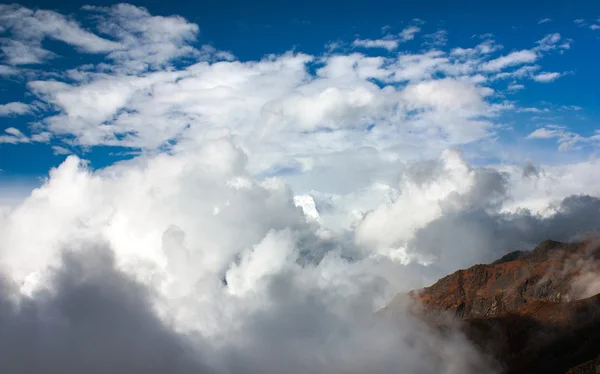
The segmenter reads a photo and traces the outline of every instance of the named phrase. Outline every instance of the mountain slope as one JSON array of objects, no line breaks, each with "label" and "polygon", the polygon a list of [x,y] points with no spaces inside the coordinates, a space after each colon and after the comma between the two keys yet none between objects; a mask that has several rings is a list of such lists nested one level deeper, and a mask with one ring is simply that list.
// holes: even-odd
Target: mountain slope
[{"label": "mountain slope", "polygon": [[522,308],[533,301],[540,300],[556,302],[566,302],[585,296],[586,290],[576,287],[576,282],[587,270],[592,271],[590,264],[600,258],[600,252],[596,251],[593,242],[563,243],[549,240],[543,242],[530,252],[514,252],[489,265],[477,265],[465,270],[460,270],[440,280],[431,286],[413,293],[424,305],[426,310],[441,310],[453,313],[461,319],[478,317],[492,316]]},{"label": "mountain slope", "polygon": [[[530,252],[513,252],[488,265],[478,265],[454,273],[441,279],[432,286],[411,293],[412,298],[418,301],[424,316],[430,322],[442,327],[452,320],[458,320],[467,337],[484,351],[497,359],[507,374],[528,373],[586,374],[600,372],[600,288],[600,253],[597,239],[574,243],[564,243],[547,240]],[[392,303],[380,313],[390,312],[396,306]]]}]

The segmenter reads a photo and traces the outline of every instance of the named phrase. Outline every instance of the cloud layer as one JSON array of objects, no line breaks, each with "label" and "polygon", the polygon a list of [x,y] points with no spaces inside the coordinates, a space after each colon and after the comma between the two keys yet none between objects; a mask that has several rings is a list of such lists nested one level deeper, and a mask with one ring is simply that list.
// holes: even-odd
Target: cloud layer
[{"label": "cloud layer", "polygon": [[[373,314],[399,293],[422,287],[459,268],[493,260],[510,251],[530,248],[543,239],[570,240],[600,227],[598,161],[592,158],[553,166],[516,160],[523,154],[515,151],[509,163],[477,162],[485,158],[497,159],[503,133],[511,130],[503,120],[507,114],[549,112],[514,102],[506,96],[536,82],[549,84],[564,73],[541,70],[545,55],[568,51],[571,42],[555,32],[531,44],[529,49],[509,50],[485,34],[468,46],[446,49],[450,33],[439,28],[425,32],[425,22],[416,19],[404,30],[375,39],[359,39],[317,56],[294,50],[253,61],[239,61],[232,53],[198,43],[199,27],[180,16],[154,16],[146,9],[124,3],[108,7],[84,6],[90,24],[56,12],[3,4],[0,9],[2,63],[0,73],[25,84],[32,101],[2,103],[0,114],[11,120],[23,115],[37,118],[26,127],[7,127],[0,136],[0,144],[45,143],[65,158],[27,198],[0,207],[0,329],[10,337],[0,344],[0,369],[9,372],[50,372],[317,373],[492,373],[498,368],[452,328],[444,334],[424,324],[410,312],[408,300],[397,298],[397,316],[376,319]],[[548,124],[521,135],[524,143],[554,139],[562,151],[596,143],[597,135],[582,136],[561,125]],[[98,61],[57,72],[35,70],[60,56],[46,47],[46,39],[64,43]],[[106,146],[120,147],[136,156],[94,170],[85,159],[86,150]],[[406,43],[419,43],[421,51],[397,51]]]},{"label": "cloud layer", "polygon": [[[394,294],[426,285],[457,268],[496,258],[510,250],[529,248],[542,238],[571,239],[600,226],[600,199],[589,196],[570,196],[542,215],[523,210],[506,211],[518,188],[537,188],[554,177],[534,167],[504,171],[469,166],[455,151],[447,151],[440,160],[414,163],[403,168],[397,194],[373,185],[367,196],[385,192],[389,201],[367,202],[366,207],[380,204],[356,217],[357,196],[336,199],[329,209],[318,195],[311,197],[318,217],[304,216],[288,186],[279,177],[257,181],[247,172],[247,156],[228,140],[204,142],[196,151],[140,157],[95,172],[73,155],[51,172],[48,181],[21,204],[4,212],[0,227],[0,263],[3,270],[2,322],[20,343],[4,350],[9,357],[1,362],[7,370],[34,370],[36,364],[60,370],[111,370],[115,372],[178,370],[184,372],[300,372],[376,372],[463,373],[495,370],[493,365],[457,332],[445,335],[426,326],[409,313],[408,300],[392,319],[373,320],[373,313],[387,303]],[[34,350],[36,360],[21,359]]]}]

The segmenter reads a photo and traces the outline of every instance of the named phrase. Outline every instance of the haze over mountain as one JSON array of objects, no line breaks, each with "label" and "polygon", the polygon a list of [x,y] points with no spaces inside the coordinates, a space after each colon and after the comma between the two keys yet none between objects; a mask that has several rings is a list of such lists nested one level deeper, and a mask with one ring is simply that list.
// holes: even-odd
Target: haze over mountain
[{"label": "haze over mountain", "polygon": [[[557,242],[589,243],[600,227],[600,194],[597,71],[600,6],[590,1],[501,2],[430,3],[370,2],[235,2],[59,3],[39,0],[0,5],[0,347],[0,373],[262,373],[349,373],[456,374],[532,370],[584,370],[595,365],[594,334],[587,340],[579,332],[595,330],[596,264],[580,244],[564,245]],[[559,331],[549,343],[530,336],[554,327],[555,319],[576,329]],[[555,354],[554,347],[570,343],[569,358]],[[514,340],[519,352],[489,344]],[[394,309],[394,318],[379,318],[386,305]],[[572,256],[553,258],[556,252],[581,255],[583,263]],[[417,300],[406,295],[429,286]]]}]

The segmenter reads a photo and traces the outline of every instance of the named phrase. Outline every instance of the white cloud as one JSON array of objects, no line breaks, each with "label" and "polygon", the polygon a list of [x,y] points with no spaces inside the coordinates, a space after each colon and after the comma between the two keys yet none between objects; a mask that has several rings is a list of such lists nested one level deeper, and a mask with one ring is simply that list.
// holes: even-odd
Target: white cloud
[{"label": "white cloud", "polygon": [[24,143],[28,143],[29,139],[19,130],[13,127],[8,128],[4,129],[5,134],[0,134],[0,144],[4,143],[13,144]]},{"label": "white cloud", "polygon": [[442,66],[448,66],[450,61],[443,52],[437,51],[431,51],[421,54],[401,54],[398,58],[395,65],[396,69],[393,79],[397,81],[410,80],[416,80],[427,79],[440,70]]},{"label": "white cloud", "polygon": [[594,24],[590,26],[590,29],[595,30],[596,30],[600,29],[600,25]]},{"label": "white cloud", "polygon": [[534,131],[527,136],[528,139],[557,139],[557,142],[559,151],[567,151],[575,148],[576,149],[582,145],[587,144],[594,144],[600,142],[600,136],[594,135],[587,137],[581,135],[575,132],[569,131],[566,127],[558,125],[547,125]]},{"label": "white cloud", "polygon": [[509,54],[487,62],[482,65],[481,68],[484,71],[489,72],[493,72],[502,70],[508,67],[530,63],[535,62],[538,58],[537,54],[529,50],[523,50],[519,51],[516,51]]},{"label": "white cloud", "polygon": [[15,75],[19,73],[19,70],[13,67],[5,65],[1,65],[0,63],[0,76],[8,76]]},{"label": "white cloud", "polygon": [[543,18],[545,19],[540,19],[542,20],[538,21],[538,24],[542,24],[552,22],[553,20],[549,18]]},{"label": "white cloud", "polygon": [[[491,91],[482,86],[486,81],[479,76],[467,76],[475,70],[473,61],[453,60],[438,50],[419,55],[400,55],[395,61],[381,57],[368,57],[357,53],[321,58],[322,66],[315,75],[310,75],[306,64],[316,57],[299,54],[286,54],[255,62],[224,61],[215,63],[203,62],[179,70],[124,76],[81,72],[86,80],[80,84],[51,81],[32,81],[28,87],[41,99],[54,105],[61,113],[44,120],[44,129],[58,136],[74,136],[77,144],[87,146],[102,144],[157,149],[170,139],[179,141],[182,147],[191,145],[200,138],[225,135],[234,136],[253,156],[251,170],[260,173],[296,165],[298,159],[312,159],[313,155],[337,152],[364,147],[379,149],[398,146],[397,140],[409,136],[414,144],[427,144],[423,152],[472,141],[489,135],[490,122],[481,118],[493,116],[495,111],[486,101]],[[405,88],[379,87],[368,80],[374,78],[383,82],[431,80],[439,71],[456,78],[438,81],[434,79],[422,87],[440,87],[439,95],[446,95],[446,90],[454,90],[445,97],[451,101],[458,101],[452,96],[466,94],[465,100],[471,100],[471,93],[488,93],[472,107],[464,106],[453,112],[441,101],[435,101],[433,106],[424,100],[416,101],[402,91],[413,90],[413,85]],[[394,137],[384,136],[390,131],[398,135]],[[364,133],[373,124],[376,130]],[[422,109],[426,111],[418,115],[411,114]]]},{"label": "white cloud", "polygon": [[100,31],[118,40],[122,47],[110,52],[107,57],[117,63],[121,68],[134,71],[143,71],[149,68],[154,69],[165,65],[173,59],[178,57],[198,55],[202,52],[188,44],[194,42],[199,31],[198,26],[179,16],[152,16],[146,8],[134,6],[130,4],[118,4],[109,7],[83,6],[84,10],[104,15],[98,25]]},{"label": "white cloud", "polygon": [[[459,267],[490,261],[509,251],[529,245],[551,233],[557,239],[569,238],[575,226],[583,230],[599,223],[597,198],[565,197],[573,193],[600,193],[596,162],[591,161],[562,168],[545,168],[534,176],[523,178],[521,167],[480,168],[469,165],[457,151],[445,151],[438,160],[414,162],[388,160],[387,166],[394,169],[390,184],[371,184],[367,189],[343,195],[316,194],[311,203],[297,198],[282,178],[255,178],[248,169],[257,153],[245,153],[235,145],[235,137],[217,136],[164,153],[144,154],[95,171],[76,156],[68,156],[28,198],[0,214],[0,266],[8,287],[0,294],[5,336],[19,337],[28,344],[11,344],[7,354],[28,370],[33,360],[18,360],[26,354],[49,370],[66,373],[105,369],[108,361],[114,373],[136,370],[153,373],[175,370],[223,373],[353,373],[386,373],[401,366],[407,373],[447,374],[492,372],[492,367],[462,335],[450,329],[442,336],[399,307],[393,323],[373,318],[373,312],[389,302],[394,294],[425,285]],[[486,99],[493,92],[464,79],[446,78],[441,80],[412,82],[403,90],[388,93],[402,105],[437,114],[449,122],[491,112]],[[356,85],[360,64],[345,65],[338,60],[301,89],[300,102],[317,98],[321,115],[336,119],[343,107],[363,113],[364,91],[375,90],[374,86]],[[256,75],[281,74],[278,64],[296,65],[295,79],[305,80],[303,56],[289,56],[265,61],[258,67],[235,63],[221,63],[222,77],[211,84],[227,79],[233,87],[263,83]],[[168,96],[203,82],[192,75],[176,81]],[[307,221],[295,203],[300,200],[322,219]],[[285,116],[306,125],[311,114],[292,112]],[[331,94],[327,79],[346,83]],[[280,102],[274,113],[283,113],[295,108]],[[94,356],[73,354],[74,348],[94,351]],[[8,361],[0,359],[0,370],[11,372]],[[525,211],[522,206],[545,212],[546,217]],[[291,100],[285,88],[277,99]],[[353,165],[366,160],[363,155],[350,160]],[[378,168],[367,158],[366,169]],[[144,361],[130,359],[143,353]],[[13,309],[14,302],[28,307]],[[209,70],[208,64],[195,68]]]},{"label": "white cloud", "polygon": [[466,193],[471,186],[470,173],[466,165],[462,164],[458,155],[453,152],[446,152],[442,157],[442,167],[440,171],[439,180],[433,180],[423,187],[410,180],[401,188],[404,192],[393,204],[381,206],[377,209],[369,213],[356,229],[356,240],[360,245],[377,248],[386,254],[402,261],[411,261],[406,250],[406,245],[416,231],[435,219],[442,214],[442,208],[438,202],[446,198],[452,193]]},{"label": "white cloud", "polygon": [[558,131],[556,130],[545,128],[539,128],[527,136],[528,138],[533,139],[550,139],[556,137]]},{"label": "white cloud", "polygon": [[467,111],[480,114],[487,105],[483,99],[494,91],[488,88],[479,88],[469,83],[451,79],[443,79],[445,80],[428,81],[410,85],[404,90],[402,94],[411,108],[438,108],[442,110],[455,111]]},{"label": "white cloud", "polygon": [[31,45],[27,45],[26,43],[16,40],[5,40],[0,45],[0,49],[3,53],[8,64],[15,65],[40,64],[45,61],[57,57],[54,53],[37,46]]},{"label": "white cloud", "polygon": [[399,35],[401,41],[404,42],[412,40],[416,37],[414,36],[421,31],[421,28],[420,28],[416,26],[409,26],[401,31]]},{"label": "white cloud", "polygon": [[[123,47],[107,52],[104,63],[69,70],[67,79],[40,79],[29,82],[28,87],[42,102],[58,112],[36,124],[37,134],[31,135],[31,140],[48,141],[49,137],[70,139],[68,144],[89,147],[99,145],[121,146],[151,150],[178,147],[193,147],[197,141],[228,135],[253,155],[250,168],[255,173],[274,173],[278,170],[309,171],[317,158],[368,146],[376,150],[394,149],[406,157],[406,141],[412,143],[419,154],[431,155],[447,147],[474,142],[493,135],[494,119],[500,109],[508,110],[510,105],[491,103],[495,98],[494,91],[486,87],[489,80],[511,77],[516,80],[531,76],[538,66],[529,66],[487,77],[476,72],[504,68],[534,60],[531,51],[521,51],[489,61],[492,54],[503,47],[486,36],[484,41],[471,48],[454,48],[449,52],[433,49],[420,53],[404,53],[391,57],[368,57],[358,53],[317,56],[290,53],[266,57],[261,61],[238,62],[231,54],[206,46],[198,49],[193,46],[199,27],[178,16],[152,16],[146,9],[122,4],[107,8],[88,6],[84,9],[95,14],[97,29]],[[386,35],[381,46],[391,48],[419,32],[418,26],[409,26],[397,36]],[[197,62],[187,66],[169,67],[169,61],[182,56],[194,57]],[[426,37],[440,47],[447,33],[441,30]],[[308,67],[308,62],[316,62],[319,67],[314,75]],[[428,91],[427,87],[437,87],[440,92]],[[396,84],[409,81],[407,88]],[[466,95],[462,101],[452,95]],[[374,78],[383,86],[372,83]]]},{"label": "white cloud", "polygon": [[[50,290],[45,305],[66,321],[74,321],[60,306],[65,303],[82,312],[70,330],[101,329],[112,347],[119,346],[119,350],[108,350],[106,340],[94,341],[95,353],[106,359],[115,359],[116,352],[128,352],[130,347],[118,345],[127,337],[110,328],[111,324],[144,326],[131,337],[157,330],[186,336],[175,345],[191,350],[193,355],[218,372],[237,372],[237,361],[245,372],[254,365],[258,372],[276,373],[282,368],[276,363],[284,361],[287,372],[354,372],[382,365],[385,369],[401,365],[413,372],[456,374],[481,359],[462,339],[449,343],[421,329],[421,323],[399,310],[393,325],[373,326],[372,314],[396,292],[419,284],[426,268],[416,263],[405,265],[379,253],[355,245],[334,233],[328,236],[315,234],[316,227],[304,221],[300,210],[293,205],[291,192],[280,179],[258,181],[247,175],[245,156],[228,141],[206,142],[193,151],[141,157],[92,172],[77,158],[70,155],[28,199],[0,219],[0,261],[4,273],[19,285],[9,293],[14,300],[37,300],[38,291]],[[66,365],[60,324],[45,325],[43,317],[26,325],[42,334],[53,325],[53,359],[36,355],[37,362],[47,362],[50,368]],[[136,342],[136,351],[145,352],[149,344],[158,344],[163,357],[169,357],[173,343],[163,335],[150,335],[155,338]],[[431,365],[420,358],[437,356],[440,350],[423,348],[432,345],[443,347],[443,364]],[[86,300],[100,298],[110,305],[111,313],[88,307]],[[80,356],[67,364],[84,371],[95,362]],[[101,250],[89,251],[96,246],[111,246],[115,259],[107,261]],[[277,360],[265,359],[265,352],[279,351]],[[323,364],[306,357],[320,357],[325,352],[328,358]],[[114,369],[118,371],[129,361],[120,359]],[[408,336],[418,345],[400,343]],[[461,355],[452,352],[458,347],[469,352]],[[69,244],[69,253],[60,255],[65,243]],[[426,211],[433,210],[426,201],[420,203]],[[458,159],[455,165],[448,170],[462,169]],[[223,364],[232,365],[233,370],[224,370]],[[45,339],[35,339],[34,344],[42,344]],[[428,197],[415,191],[415,197]],[[438,183],[446,185],[442,175]]]},{"label": "white cloud", "polygon": [[563,105],[559,108],[562,110],[563,110],[579,111],[583,109],[582,107],[575,105]]},{"label": "white cloud", "polygon": [[519,108],[518,107],[517,112],[521,112],[536,113],[548,112],[551,111],[547,108],[539,109],[541,108],[531,107],[522,107],[524,108]]},{"label": "white cloud", "polygon": [[533,76],[533,79],[538,82],[543,83],[548,83],[554,81],[559,78],[563,75],[562,73],[554,72],[543,72]]},{"label": "white cloud", "polygon": [[41,10],[33,10],[17,5],[0,5],[0,25],[11,33],[11,39],[5,40],[0,45],[6,60],[10,65],[39,64],[56,57],[54,53],[43,48],[42,41],[47,38],[58,40],[73,46],[82,52],[106,54],[108,59],[117,62],[118,66],[103,65],[107,69],[118,69],[131,72],[157,68],[165,65],[172,59],[183,56],[198,56],[203,54],[187,43],[194,41],[199,27],[178,16],[153,16],[144,8],[126,4],[118,4],[110,7],[83,6],[84,10],[98,14],[96,18],[98,30],[103,34],[110,36],[113,40],[105,39],[83,28],[75,21],[53,11]]},{"label": "white cloud", "polygon": [[547,35],[535,43],[539,45],[532,50],[534,51],[545,52],[558,49],[562,54],[566,50],[570,49],[571,45],[573,41],[572,39],[567,39],[563,41],[560,45],[559,43],[562,39],[561,35],[557,33],[553,33]]},{"label": "white cloud", "polygon": [[22,115],[26,114],[31,113],[32,109],[30,105],[24,103],[18,102],[10,102],[12,103],[0,104],[0,116]]},{"label": "white cloud", "polygon": [[401,31],[397,36],[395,35],[387,34],[384,38],[380,39],[357,39],[351,44],[355,47],[370,48],[381,48],[386,49],[390,51],[397,49],[400,44],[414,39],[416,34],[422,30],[416,26],[409,26]]},{"label": "white cloud", "polygon": [[512,84],[508,86],[508,90],[513,91],[517,91],[525,88],[526,87],[522,84]]},{"label": "white cloud", "polygon": [[78,23],[56,12],[45,10],[32,10],[15,4],[13,5],[0,5],[0,26],[11,33],[13,40],[4,41],[1,48],[9,64],[16,65],[41,63],[48,59],[52,58],[56,55],[40,46],[45,37],[64,42],[88,53],[97,53],[108,52],[120,48],[120,44],[100,37],[81,28]]},{"label": "white cloud", "polygon": [[424,45],[431,47],[439,47],[444,46],[447,44],[448,38],[448,32],[445,30],[439,30],[433,33],[424,35],[423,37],[425,40]]},{"label": "white cloud", "polygon": [[528,65],[519,68],[515,70],[508,72],[502,72],[494,75],[492,78],[494,80],[511,78],[512,79],[521,79],[531,77],[534,73],[540,69],[540,65]]},{"label": "white cloud", "polygon": [[[45,142],[54,139],[54,151],[62,154],[74,147],[87,148],[102,145],[127,147],[144,152],[193,148],[208,139],[229,137],[250,155],[248,169],[256,176],[290,173],[295,185],[305,188],[327,176],[331,190],[361,188],[373,181],[352,177],[350,170],[374,176],[372,168],[363,167],[364,157],[379,165],[388,165],[394,160],[433,157],[444,149],[483,141],[498,135],[506,127],[498,122],[499,112],[519,109],[516,104],[502,101],[502,94],[488,87],[496,79],[511,78],[511,92],[522,86],[520,80],[532,77],[541,67],[537,65],[518,66],[517,70],[501,71],[534,60],[541,56],[527,49],[498,58],[493,54],[504,47],[485,35],[477,45],[444,49],[440,43],[422,52],[375,55],[376,51],[370,51],[371,56],[339,49],[319,55],[307,55],[300,52],[266,56],[259,61],[236,61],[232,54],[208,46],[195,48],[198,26],[178,16],[153,16],[146,9],[124,4],[107,8],[84,7],[95,15],[97,30],[124,48],[107,52],[102,63],[74,68],[64,74],[30,80],[27,87],[40,101],[38,106],[52,114],[35,123],[27,140]],[[418,33],[417,26],[410,26],[397,35],[388,35],[380,40],[399,42]],[[189,63],[172,66],[171,61],[183,56],[192,58]],[[446,32],[438,32],[433,39],[446,39]],[[324,170],[334,164],[335,175]]]},{"label": "white cloud", "polygon": [[60,146],[52,146],[53,153],[56,155],[68,155],[73,153],[64,147]]},{"label": "white cloud", "polygon": [[399,44],[399,42],[395,40],[381,39],[371,40],[373,39],[356,39],[353,43],[353,47],[374,48],[383,48],[391,51],[397,48]]},{"label": "white cloud", "polygon": [[453,49],[451,52],[452,55],[458,56],[462,56],[475,57],[478,55],[483,55],[495,52],[503,48],[503,46],[495,43],[492,39],[488,39],[473,48],[462,48],[458,47]]}]

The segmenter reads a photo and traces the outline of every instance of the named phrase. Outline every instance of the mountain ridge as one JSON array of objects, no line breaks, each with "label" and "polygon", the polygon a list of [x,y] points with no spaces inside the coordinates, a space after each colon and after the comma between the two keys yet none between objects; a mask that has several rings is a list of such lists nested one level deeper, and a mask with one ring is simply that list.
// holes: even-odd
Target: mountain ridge
[{"label": "mountain ridge", "polygon": [[[569,243],[547,240],[541,243],[531,251],[514,251],[489,264],[479,264],[466,269],[459,270],[442,278],[432,285],[409,293],[422,318],[440,328],[458,323],[460,329],[482,352],[495,358],[505,374],[566,374],[585,374],[600,373],[600,289],[596,288],[595,281],[600,279],[600,240],[595,238]],[[394,301],[377,313],[381,316],[392,312],[401,305]]]}]

